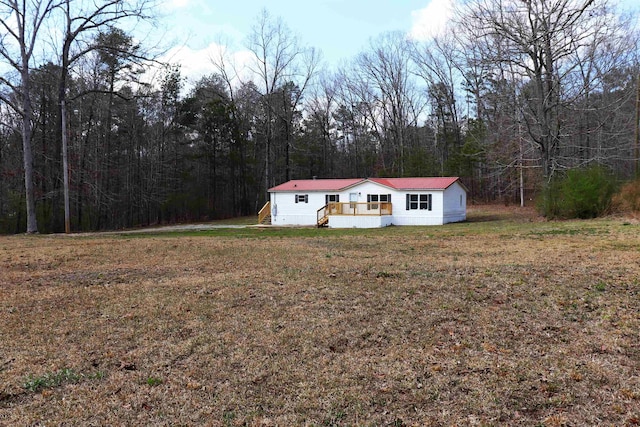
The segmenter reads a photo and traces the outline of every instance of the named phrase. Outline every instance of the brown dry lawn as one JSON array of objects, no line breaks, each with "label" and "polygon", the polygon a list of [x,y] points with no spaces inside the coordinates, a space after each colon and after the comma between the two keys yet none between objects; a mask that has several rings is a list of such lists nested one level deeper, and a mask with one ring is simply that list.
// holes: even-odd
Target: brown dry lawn
[{"label": "brown dry lawn", "polygon": [[531,426],[640,425],[640,224],[623,218],[587,221],[544,222],[528,211],[478,207],[469,210],[470,222],[439,227],[394,227],[376,230],[224,230],[187,234],[0,237],[0,425],[184,425],[239,426],[344,425],[437,426],[490,425]]}]

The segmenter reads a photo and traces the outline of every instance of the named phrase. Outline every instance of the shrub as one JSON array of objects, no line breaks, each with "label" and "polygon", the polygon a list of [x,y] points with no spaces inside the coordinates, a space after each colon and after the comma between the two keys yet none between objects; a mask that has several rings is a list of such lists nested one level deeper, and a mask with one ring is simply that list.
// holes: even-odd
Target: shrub
[{"label": "shrub", "polygon": [[538,204],[538,208],[544,216],[551,218],[592,218],[600,216],[607,212],[611,204],[611,200],[616,188],[615,179],[607,170],[599,166],[569,170],[565,175],[554,178],[550,184],[544,189],[541,199]]},{"label": "shrub", "polygon": [[620,188],[619,192],[614,195],[613,200],[613,206],[616,210],[621,212],[640,213],[640,178],[638,178],[633,181],[626,183]]},{"label": "shrub", "polygon": [[559,216],[559,207],[558,207],[560,196],[559,197],[560,187],[560,179],[554,178],[544,187],[537,199],[536,204],[537,210],[544,216],[548,218],[554,218]]}]

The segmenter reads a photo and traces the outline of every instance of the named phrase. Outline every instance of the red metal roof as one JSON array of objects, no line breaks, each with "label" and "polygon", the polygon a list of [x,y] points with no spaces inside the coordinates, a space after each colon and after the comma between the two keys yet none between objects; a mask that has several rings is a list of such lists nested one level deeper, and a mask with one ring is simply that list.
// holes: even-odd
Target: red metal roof
[{"label": "red metal roof", "polygon": [[459,179],[458,177],[418,177],[414,178],[377,178],[361,179],[357,178],[351,179],[322,179],[300,180],[292,180],[271,188],[268,190],[269,192],[288,191],[339,191],[368,180],[385,186],[399,190],[442,190],[447,188]]},{"label": "red metal roof", "polygon": [[282,191],[338,191],[363,181],[364,179],[356,178],[354,179],[322,179],[300,180],[292,180],[271,188],[268,190],[269,192]]},{"label": "red metal roof", "polygon": [[447,188],[459,179],[458,177],[410,177],[406,178],[369,178],[369,180],[398,190],[442,190]]}]

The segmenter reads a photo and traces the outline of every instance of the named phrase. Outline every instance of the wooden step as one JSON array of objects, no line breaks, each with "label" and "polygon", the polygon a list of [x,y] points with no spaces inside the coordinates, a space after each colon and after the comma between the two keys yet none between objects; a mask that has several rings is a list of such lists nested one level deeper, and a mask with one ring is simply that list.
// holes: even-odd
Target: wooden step
[{"label": "wooden step", "polygon": [[271,215],[266,215],[262,220],[260,224],[265,225],[271,225]]}]

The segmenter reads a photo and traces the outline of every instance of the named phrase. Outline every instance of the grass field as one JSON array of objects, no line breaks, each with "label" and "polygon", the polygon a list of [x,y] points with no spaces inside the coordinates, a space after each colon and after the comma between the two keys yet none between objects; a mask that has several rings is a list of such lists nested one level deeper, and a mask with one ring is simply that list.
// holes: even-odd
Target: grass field
[{"label": "grass field", "polygon": [[584,221],[545,222],[526,210],[479,207],[470,209],[469,222],[438,227],[393,227],[371,230],[289,229],[234,229],[184,233],[54,236],[0,236],[0,425],[134,425],[289,426],[294,425],[485,426],[632,426],[640,424],[640,224],[621,218]]}]

